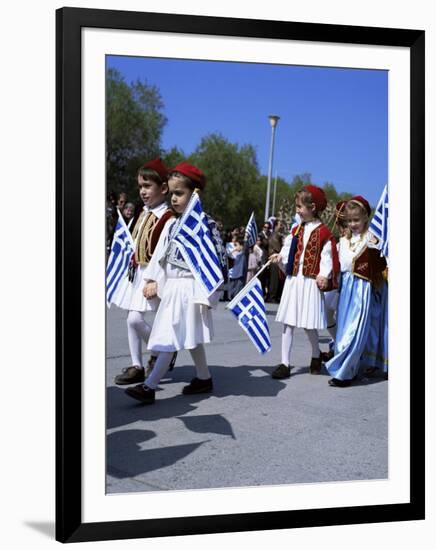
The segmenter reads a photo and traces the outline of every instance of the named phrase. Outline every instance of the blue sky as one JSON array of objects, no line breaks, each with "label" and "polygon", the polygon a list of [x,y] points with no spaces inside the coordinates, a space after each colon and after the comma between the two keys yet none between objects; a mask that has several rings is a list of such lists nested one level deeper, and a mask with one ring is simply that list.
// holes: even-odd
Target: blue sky
[{"label": "blue sky", "polygon": [[175,145],[189,155],[205,135],[218,132],[230,141],[241,145],[250,143],[255,147],[261,172],[267,175],[271,134],[268,114],[280,115],[276,136],[273,173],[291,182],[293,175],[310,172],[314,183],[322,185],[329,180],[339,190],[363,195],[375,206],[387,180],[388,158],[388,73],[384,71],[290,66],[186,60],[174,60],[132,57],[109,56],[107,66],[117,68],[128,82],[139,79],[158,87],[164,103],[164,111],[168,121],[163,133],[162,147],[167,150]]}]

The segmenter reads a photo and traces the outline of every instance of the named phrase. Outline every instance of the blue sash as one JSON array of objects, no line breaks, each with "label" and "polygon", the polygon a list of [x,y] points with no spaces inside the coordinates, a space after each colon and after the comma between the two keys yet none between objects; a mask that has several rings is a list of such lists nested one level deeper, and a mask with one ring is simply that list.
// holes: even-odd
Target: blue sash
[{"label": "blue sash", "polygon": [[304,230],[303,224],[300,224],[297,228],[294,235],[293,236],[290,248],[287,262],[286,267],[286,275],[292,275],[294,261],[297,250],[298,242],[298,238],[300,230],[303,232]]}]

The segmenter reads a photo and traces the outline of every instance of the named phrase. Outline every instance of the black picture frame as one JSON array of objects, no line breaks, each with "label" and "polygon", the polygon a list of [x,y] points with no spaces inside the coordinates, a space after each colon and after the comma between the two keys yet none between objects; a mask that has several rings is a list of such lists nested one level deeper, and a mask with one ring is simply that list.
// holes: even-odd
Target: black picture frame
[{"label": "black picture frame", "polygon": [[[70,8],[63,8],[56,11],[56,98],[57,120],[56,124],[57,232],[56,315],[57,369],[56,392],[56,540],[63,542],[73,542],[214,533],[332,525],[384,522],[425,519],[425,483],[424,422],[425,418],[424,381],[424,334],[422,309],[425,302],[423,273],[424,243],[423,232],[418,229],[424,226],[424,182],[425,174],[424,151],[425,129],[425,32],[418,30],[348,26],[149,13]],[[410,375],[410,503],[337,508],[301,510],[190,517],[82,523],[82,453],[81,424],[82,420],[81,395],[81,324],[82,308],[81,209],[82,194],[81,181],[81,56],[82,44],[81,31],[84,27],[260,38],[389,46],[409,48],[411,65],[410,82],[411,131],[410,140],[410,208],[411,230],[410,294],[411,300],[410,363],[419,367],[419,376]]]}]

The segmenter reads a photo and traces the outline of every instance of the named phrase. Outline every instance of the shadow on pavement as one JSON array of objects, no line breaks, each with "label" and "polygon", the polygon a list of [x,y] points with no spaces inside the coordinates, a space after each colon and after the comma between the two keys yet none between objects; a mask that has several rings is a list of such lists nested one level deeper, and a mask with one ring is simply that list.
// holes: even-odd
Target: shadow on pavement
[{"label": "shadow on pavement", "polygon": [[162,392],[156,392],[156,402],[152,405],[144,405],[126,395],[123,388],[111,386],[107,390],[107,430],[139,421],[150,421],[181,416],[197,409],[189,401],[185,396],[180,395],[165,399],[161,398]]},{"label": "shadow on pavement", "polygon": [[124,430],[107,435],[107,473],[112,476],[118,479],[122,479],[129,478],[162,468],[170,466],[189,455],[202,445],[204,442],[171,446],[162,448],[142,450],[140,444],[145,442],[154,437],[154,433],[147,430]]},{"label": "shadow on pavement", "polygon": [[276,367],[262,367],[242,365],[233,367],[224,367],[215,365],[210,367],[211,372],[214,380],[214,388],[213,395],[216,397],[243,396],[252,397],[275,397],[282,390],[286,387],[285,382],[271,378],[271,373]]},{"label": "shadow on pavement", "polygon": [[382,376],[367,377],[363,376],[364,377],[359,378],[354,381],[353,380],[352,386],[362,386],[371,385],[382,382],[387,381],[385,380],[387,379]]},{"label": "shadow on pavement", "polygon": [[236,440],[231,424],[222,416],[218,414],[214,415],[202,415],[182,417],[177,418],[182,421],[187,429],[195,433],[211,433],[221,435],[229,436]]},{"label": "shadow on pavement", "polygon": [[[214,380],[214,389],[212,394],[204,394],[185,396],[180,394],[169,398],[163,398],[164,391],[156,391],[156,402],[152,405],[142,405],[125,394],[124,387],[111,386],[107,388],[107,430],[120,426],[143,420],[149,421],[182,416],[196,409],[195,404],[211,397],[221,398],[231,396],[266,397],[274,397],[287,386],[284,382],[272,379],[270,375],[274,367],[257,367],[247,366],[225,367],[211,365],[210,369]],[[177,366],[161,384],[161,388],[165,388],[168,384],[184,382],[188,383],[194,375],[194,366]]]}]

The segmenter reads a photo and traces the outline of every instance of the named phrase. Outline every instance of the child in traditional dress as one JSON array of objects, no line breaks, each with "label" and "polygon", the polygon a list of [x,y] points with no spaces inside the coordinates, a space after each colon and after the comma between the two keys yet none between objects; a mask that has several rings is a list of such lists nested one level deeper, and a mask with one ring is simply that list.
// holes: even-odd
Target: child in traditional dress
[{"label": "child in traditional dress", "polygon": [[339,297],[336,340],[334,357],[325,364],[329,373],[333,378],[328,381],[329,385],[335,387],[347,387],[357,377],[361,362],[361,357],[367,345],[371,322],[371,312],[374,305],[375,291],[383,282],[382,273],[386,266],[386,260],[380,256],[376,241],[368,231],[368,226],[371,209],[367,200],[361,196],[355,196],[347,202],[345,209],[348,226],[346,235],[341,238],[339,244],[339,255],[341,270],[341,288]]},{"label": "child in traditional dress", "polygon": [[[168,192],[167,175],[167,169],[159,158],[146,163],[139,169],[137,177],[140,197],[144,204],[142,212],[133,229],[132,235],[135,245],[135,251],[129,269],[129,276],[122,281],[113,298],[112,302],[119,307],[128,311],[127,320],[127,328],[129,348],[131,357],[131,366],[124,368],[120,374],[115,377],[115,383],[120,386],[144,381],[146,374],[143,363],[142,350],[142,344],[147,341],[151,331],[151,327],[145,320],[145,313],[149,311],[156,311],[159,299],[148,300],[143,296],[144,282],[143,274],[152,256],[161,232],[168,221],[175,214],[168,208],[167,199]],[[150,370],[156,357],[151,356],[148,367]]]},{"label": "child in traditional dress", "polygon": [[[183,394],[187,395],[212,392],[213,386],[212,378],[207,364],[204,345],[212,340],[213,332],[211,309],[218,302],[219,292],[214,293],[208,298],[202,286],[195,278],[180,252],[178,243],[171,239],[177,223],[176,217],[166,225],[161,235],[151,262],[143,275],[146,281],[145,296],[149,299],[154,299],[157,295],[161,300],[154,322],[148,345],[151,352],[159,354],[152,372],[143,383],[127,389],[126,394],[144,404],[153,404],[155,400],[155,390],[168,370],[173,353],[179,350],[188,349],[195,364],[196,376],[191,383],[183,388]],[[171,196],[171,204],[178,217],[184,212],[195,189],[205,189],[205,176],[201,170],[183,161],[171,171],[168,183]],[[212,233],[213,243],[218,243],[219,233],[216,228]],[[219,251],[219,259],[223,261]]]},{"label": "child in traditional dress", "polygon": [[335,241],[329,229],[319,220],[319,214],[326,208],[327,202],[324,191],[319,187],[312,185],[305,185],[296,195],[296,211],[302,223],[292,229],[291,235],[287,237],[280,253],[270,256],[271,261],[278,262],[284,266],[287,275],[279,307],[277,312],[276,321],[283,323],[282,344],[282,363],[272,372],[272,377],[278,379],[289,378],[292,368],[290,360],[295,327],[304,328],[312,348],[312,356],[310,367],[310,374],[320,374],[322,365],[318,340],[318,329],[326,329],[326,318],[323,292],[336,285],[336,278],[339,268]]}]

